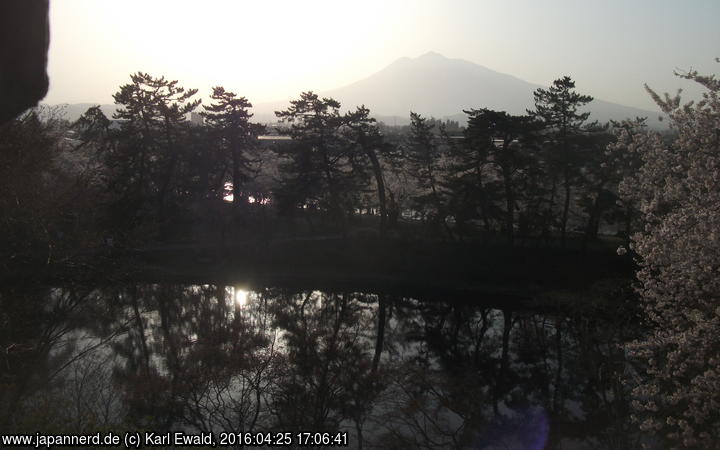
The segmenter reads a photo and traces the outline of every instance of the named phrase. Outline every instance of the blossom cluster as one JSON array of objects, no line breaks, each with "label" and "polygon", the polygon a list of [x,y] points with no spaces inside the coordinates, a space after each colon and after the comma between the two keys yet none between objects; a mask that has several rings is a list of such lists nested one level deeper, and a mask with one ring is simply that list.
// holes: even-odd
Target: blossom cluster
[{"label": "blossom cluster", "polygon": [[669,118],[672,135],[670,141],[659,134],[637,127],[620,127],[615,149],[624,148],[628,154],[637,156],[641,162],[638,172],[622,180],[620,190],[624,198],[637,206],[643,226],[641,231],[633,236],[631,245],[639,264],[637,287],[651,332],[644,338],[629,345],[629,355],[644,368],[632,382],[635,416],[641,428],[678,448],[715,448],[720,429],[720,80],[693,72],[679,75],[705,86],[702,102],[682,104],[679,95],[662,98],[649,89],[651,95]]}]

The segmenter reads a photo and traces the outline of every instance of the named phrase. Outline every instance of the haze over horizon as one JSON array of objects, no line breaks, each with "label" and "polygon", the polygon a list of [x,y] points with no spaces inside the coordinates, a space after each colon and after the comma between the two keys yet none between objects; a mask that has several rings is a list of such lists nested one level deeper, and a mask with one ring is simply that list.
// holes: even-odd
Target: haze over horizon
[{"label": "haze over horizon", "polygon": [[112,94],[129,80],[129,74],[138,71],[179,80],[182,86],[199,89],[202,97],[208,96],[211,86],[222,85],[255,103],[294,99],[303,91],[329,92],[366,78],[403,57],[416,57],[432,50],[449,58],[463,59],[544,87],[565,74],[576,80],[578,91],[611,102],[644,109],[658,110],[643,88],[644,82],[658,92],[673,92],[683,87],[687,99],[696,98],[699,90],[689,82],[673,76],[673,71],[695,69],[703,73],[717,73],[716,55],[720,34],[714,19],[720,15],[720,3],[700,0],[685,5],[669,1],[607,2],[600,4],[579,4],[568,0],[543,2],[541,6],[528,0],[510,2],[418,1],[410,9],[399,2],[370,1],[358,4],[324,1],[302,3],[275,1],[261,3],[160,1],[149,3],[133,0],[120,3],[98,2],[90,0],[67,0],[51,3],[51,35],[49,61],[50,89],[44,103],[112,103]]}]

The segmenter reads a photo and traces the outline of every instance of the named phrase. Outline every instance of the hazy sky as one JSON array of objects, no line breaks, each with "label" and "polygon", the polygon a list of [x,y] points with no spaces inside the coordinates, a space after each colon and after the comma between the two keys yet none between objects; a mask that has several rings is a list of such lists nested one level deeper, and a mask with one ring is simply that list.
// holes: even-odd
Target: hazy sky
[{"label": "hazy sky", "polygon": [[415,57],[432,50],[448,57],[464,59],[544,86],[566,73],[576,79],[578,91],[609,101],[648,109],[654,105],[643,89],[643,82],[662,92],[684,87],[688,96],[698,95],[692,85],[673,76],[673,70],[693,68],[706,73],[720,73],[714,58],[720,55],[720,0],[499,0],[329,1],[277,0],[236,1],[194,0],[52,0],[51,5],[51,38],[49,60],[50,89],[46,103],[112,103],[112,95],[136,70],[180,80],[182,86],[199,88],[205,96],[213,85],[222,85],[256,102],[295,98],[304,90],[322,91],[340,87],[368,76],[403,56]]}]

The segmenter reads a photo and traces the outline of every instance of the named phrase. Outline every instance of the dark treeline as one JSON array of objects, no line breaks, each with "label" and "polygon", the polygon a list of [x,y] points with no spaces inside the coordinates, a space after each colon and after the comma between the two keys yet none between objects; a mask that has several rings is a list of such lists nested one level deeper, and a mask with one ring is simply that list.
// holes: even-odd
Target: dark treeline
[{"label": "dark treeline", "polygon": [[[135,247],[174,242],[228,245],[243,239],[269,239],[303,235],[386,236],[455,241],[473,240],[518,245],[584,246],[597,239],[601,229],[627,237],[633,228],[634,206],[622,203],[616,194],[618,182],[638,167],[614,136],[645,126],[642,119],[602,125],[590,121],[589,112],[581,112],[593,97],[578,94],[570,77],[559,78],[548,88],[535,91],[535,108],[522,117],[482,108],[467,110],[467,127],[411,113],[409,127],[390,127],[376,122],[364,105],[343,113],[339,102],[307,91],[277,114],[280,126],[272,128],[253,122],[250,101],[220,87],[214,87],[209,105],[201,105],[196,89],[185,89],[169,79],[137,73],[113,95],[119,111],[110,119],[94,106],[73,124],[59,120],[57,112],[34,110],[0,128],[0,195],[3,265],[7,266],[68,261],[101,248]],[[290,136],[283,140],[267,134]]]}]

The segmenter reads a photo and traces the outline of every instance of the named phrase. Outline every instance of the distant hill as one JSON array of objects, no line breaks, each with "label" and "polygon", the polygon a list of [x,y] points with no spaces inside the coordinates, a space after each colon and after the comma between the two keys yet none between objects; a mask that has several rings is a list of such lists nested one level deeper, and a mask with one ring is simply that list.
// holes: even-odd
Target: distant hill
[{"label": "distant hill", "polygon": [[[399,125],[409,123],[409,112],[413,111],[428,116],[466,122],[466,115],[461,111],[473,108],[487,108],[506,111],[512,114],[525,114],[527,109],[534,109],[533,92],[538,88],[546,88],[465,60],[447,58],[439,54],[431,52],[414,59],[403,57],[373,75],[341,88],[319,93],[339,100],[345,108],[365,104],[376,117],[390,125],[395,123]],[[658,119],[660,112],[634,108],[597,99],[588,105],[592,120],[607,121],[611,119],[620,120],[625,118],[648,117],[648,124],[652,126],[662,126]],[[272,120],[274,110],[288,108],[288,101],[259,104],[255,105],[256,116],[261,120]],[[578,85],[578,93],[589,94]]]},{"label": "distant hill", "polygon": [[[404,125],[409,123],[409,112],[413,111],[429,117],[455,120],[463,124],[467,121],[462,110],[485,108],[507,111],[512,114],[525,114],[527,109],[533,109],[533,92],[538,88],[546,88],[465,60],[447,58],[439,54],[431,52],[414,59],[403,57],[373,75],[341,88],[318,93],[339,100],[345,109],[365,104],[375,117],[389,125]],[[659,120],[660,112],[640,109],[596,99],[586,107],[591,113],[590,119],[602,122],[638,117],[648,117],[648,125],[655,127],[665,127]],[[276,122],[275,111],[288,108],[290,99],[285,100],[255,104],[253,110],[255,120],[262,122]],[[84,103],[66,105],[66,117],[70,120],[75,120],[93,104]],[[115,110],[115,105],[100,105],[109,118]],[[578,93],[591,94],[578,85]]]}]

